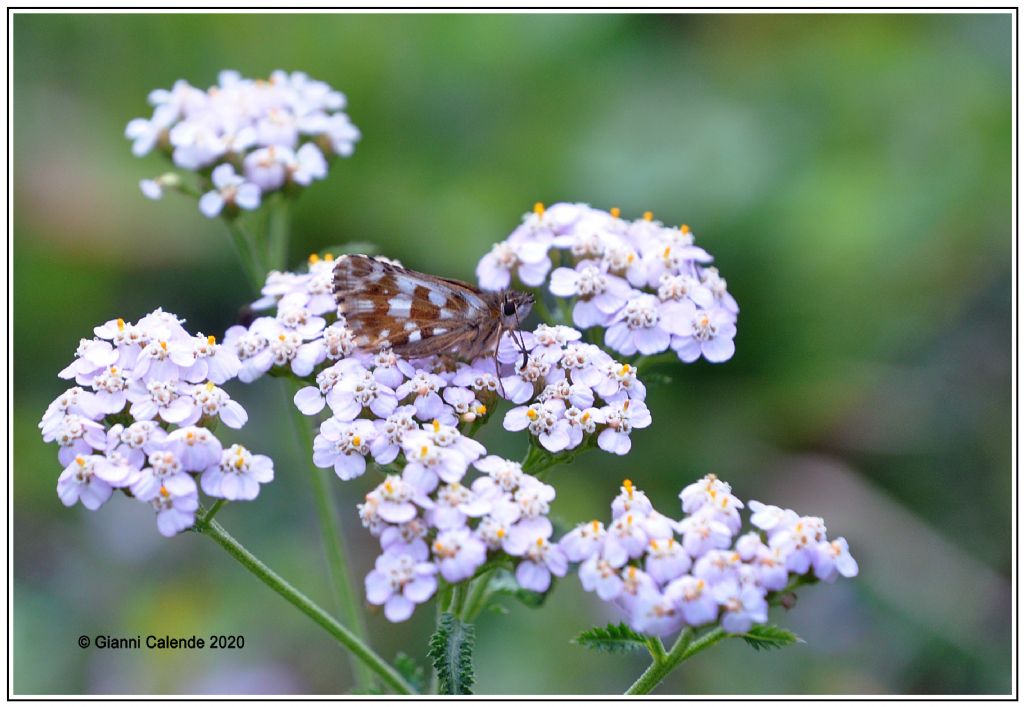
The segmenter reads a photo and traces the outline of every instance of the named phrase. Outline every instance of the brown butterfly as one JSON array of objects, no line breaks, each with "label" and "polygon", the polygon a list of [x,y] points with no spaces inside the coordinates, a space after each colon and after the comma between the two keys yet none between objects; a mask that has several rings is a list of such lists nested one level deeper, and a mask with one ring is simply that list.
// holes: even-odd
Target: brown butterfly
[{"label": "brown butterfly", "polygon": [[[334,267],[333,292],[341,314],[354,334],[356,346],[365,350],[377,350],[385,346],[408,359],[436,355],[452,355],[469,361],[487,353],[495,354],[502,332],[509,331],[514,338],[534,302],[533,294],[509,290],[498,292],[484,292],[465,282],[430,275],[407,269],[388,259],[361,255],[346,255],[338,259]],[[526,352],[520,333],[519,345],[525,356]]]}]

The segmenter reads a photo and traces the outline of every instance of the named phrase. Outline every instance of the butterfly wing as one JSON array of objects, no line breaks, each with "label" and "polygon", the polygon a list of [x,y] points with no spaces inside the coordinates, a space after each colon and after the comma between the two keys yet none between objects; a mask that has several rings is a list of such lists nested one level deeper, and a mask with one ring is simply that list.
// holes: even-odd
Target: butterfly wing
[{"label": "butterfly wing", "polygon": [[349,255],[338,259],[334,269],[334,294],[339,307],[360,348],[374,350],[383,345],[390,345],[396,353],[410,357],[419,357],[442,353],[461,353],[475,341],[479,333],[493,317],[493,306],[487,297],[466,283],[428,275],[404,268],[389,260],[358,255]]}]

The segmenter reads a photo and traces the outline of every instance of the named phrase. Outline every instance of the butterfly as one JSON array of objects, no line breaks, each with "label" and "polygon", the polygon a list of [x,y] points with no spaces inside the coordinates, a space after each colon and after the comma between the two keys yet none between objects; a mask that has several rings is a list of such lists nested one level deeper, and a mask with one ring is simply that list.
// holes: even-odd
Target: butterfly
[{"label": "butterfly", "polygon": [[333,272],[333,294],[358,348],[376,351],[384,346],[407,358],[419,358],[434,355],[452,355],[469,361],[486,354],[494,354],[497,366],[497,349],[502,333],[509,332],[526,358],[526,348],[519,328],[534,303],[534,295],[508,289],[498,292],[486,292],[462,281],[425,274],[408,269],[389,259],[362,255],[344,255],[337,260]]}]

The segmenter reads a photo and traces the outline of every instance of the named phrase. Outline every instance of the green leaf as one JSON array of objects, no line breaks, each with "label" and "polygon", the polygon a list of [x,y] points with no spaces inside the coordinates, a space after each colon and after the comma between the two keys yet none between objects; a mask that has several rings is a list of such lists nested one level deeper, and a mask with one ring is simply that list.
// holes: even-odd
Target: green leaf
[{"label": "green leaf", "polygon": [[438,677],[439,694],[472,694],[471,688],[474,681],[472,662],[472,654],[474,643],[474,627],[470,624],[465,624],[449,612],[445,612],[442,616],[437,629],[430,640],[428,655],[431,659]]},{"label": "green leaf", "polygon": [[426,678],[424,668],[420,665],[412,658],[403,652],[399,652],[394,661],[394,667],[418,693],[422,693],[426,685]]},{"label": "green leaf", "polygon": [[577,644],[593,650],[614,653],[622,653],[637,650],[647,650],[647,638],[633,630],[624,623],[617,624],[609,624],[605,627],[594,627],[576,637],[573,641]]},{"label": "green leaf", "polygon": [[543,605],[549,593],[540,593],[522,588],[515,579],[512,573],[504,569],[500,569],[495,571],[490,580],[488,589],[491,595],[508,595],[530,608],[537,608]]},{"label": "green leaf", "polygon": [[792,632],[774,625],[754,625],[748,632],[739,635],[745,642],[756,650],[766,650],[777,649],[800,642],[805,642],[801,638]]}]

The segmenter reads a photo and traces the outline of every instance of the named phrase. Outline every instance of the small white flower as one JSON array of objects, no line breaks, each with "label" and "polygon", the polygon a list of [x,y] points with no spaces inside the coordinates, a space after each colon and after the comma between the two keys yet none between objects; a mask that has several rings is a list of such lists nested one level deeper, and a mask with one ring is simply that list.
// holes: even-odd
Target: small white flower
[{"label": "small white flower", "polygon": [[236,444],[223,451],[217,460],[209,465],[203,472],[201,479],[202,490],[208,495],[229,500],[252,500],[258,496],[260,484],[271,482],[274,478],[273,461],[265,455],[254,454],[240,445]]},{"label": "small white flower", "polygon": [[209,218],[213,218],[220,214],[224,208],[234,206],[242,209],[251,210],[258,208],[260,203],[260,187],[236,174],[232,165],[223,163],[214,169],[211,178],[215,189],[204,194],[199,201],[199,208],[202,213]]}]

